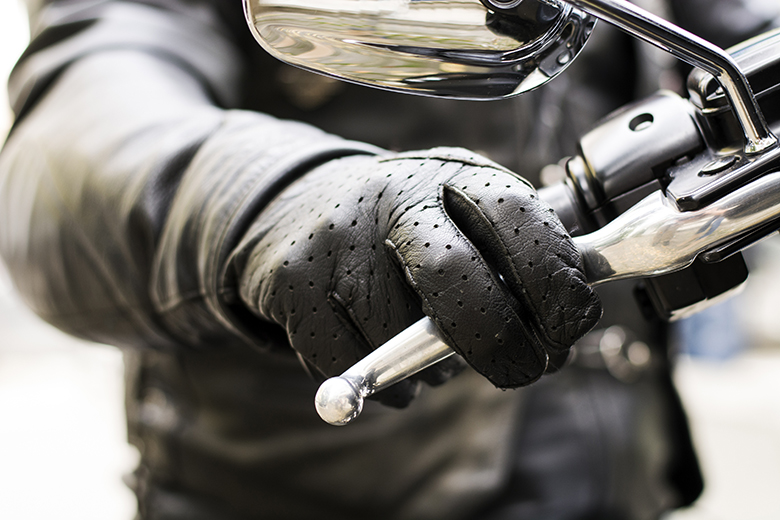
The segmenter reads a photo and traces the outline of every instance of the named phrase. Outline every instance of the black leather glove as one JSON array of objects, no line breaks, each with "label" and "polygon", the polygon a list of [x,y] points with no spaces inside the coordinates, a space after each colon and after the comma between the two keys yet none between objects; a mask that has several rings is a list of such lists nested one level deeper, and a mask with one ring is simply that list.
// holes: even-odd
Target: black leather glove
[{"label": "black leather glove", "polygon": [[601,314],[600,301],[585,281],[578,252],[550,207],[540,199],[528,183],[511,172],[466,150],[445,148],[385,157],[357,156],[332,161],[313,170],[286,188],[257,218],[233,262],[240,274],[241,298],[257,315],[284,326],[294,349],[328,377],[340,373],[425,314],[432,317],[451,345],[471,366],[500,388],[528,385],[548,370],[551,357],[564,358],[572,344],[595,325]]}]

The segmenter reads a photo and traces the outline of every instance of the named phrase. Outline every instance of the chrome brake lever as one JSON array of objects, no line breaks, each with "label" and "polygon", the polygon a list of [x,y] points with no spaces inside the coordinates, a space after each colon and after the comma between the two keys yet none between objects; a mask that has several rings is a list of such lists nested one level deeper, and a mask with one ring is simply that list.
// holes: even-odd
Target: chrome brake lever
[{"label": "chrome brake lever", "polygon": [[315,405],[320,418],[333,425],[346,425],[361,413],[364,399],[378,391],[402,380],[450,356],[455,353],[443,340],[433,321],[428,318],[423,318],[394,337],[339,376],[328,379],[320,386],[315,398]]},{"label": "chrome brake lever", "polygon": [[[747,231],[780,217],[780,171],[760,178],[698,211],[682,212],[659,191],[653,193],[604,227],[590,234],[573,239],[582,254],[585,274],[589,284],[594,285],[613,280],[654,276],[679,270],[691,264],[698,255]],[[430,319],[424,318],[387,342],[340,376],[328,379],[320,387],[315,398],[316,409],[322,419],[333,425],[346,425],[361,413],[365,398],[453,354]]]}]

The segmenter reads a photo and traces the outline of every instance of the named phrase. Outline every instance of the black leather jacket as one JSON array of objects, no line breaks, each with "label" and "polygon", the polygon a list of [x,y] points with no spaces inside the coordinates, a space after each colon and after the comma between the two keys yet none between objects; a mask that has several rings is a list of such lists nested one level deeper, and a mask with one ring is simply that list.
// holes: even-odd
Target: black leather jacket
[{"label": "black leather jacket", "polygon": [[[602,375],[573,370],[520,392],[499,392],[471,372],[424,394],[402,413],[370,403],[360,422],[345,429],[333,429],[319,420],[310,405],[316,386],[289,349],[283,331],[248,314],[239,304],[227,259],[256,212],[307,165],[380,147],[399,150],[452,144],[474,149],[532,179],[540,166],[574,151],[576,140],[597,118],[654,85],[604,65],[610,61],[630,62],[644,79],[658,77],[623,36],[607,31],[590,44],[594,51],[548,88],[514,100],[489,104],[408,97],[334,82],[278,64],[250,40],[238,0],[30,1],[33,40],[10,78],[9,90],[17,121],[0,157],[0,251],[25,302],[46,320],[70,334],[121,347],[127,354],[129,435],[143,455],[134,483],[145,518],[491,518],[566,518],[588,513],[600,518],[648,518],[695,498],[701,486],[683,418],[663,361],[644,384],[626,385]],[[711,32],[731,43],[772,23],[745,11],[741,3],[721,1],[733,9],[729,27]],[[636,310],[620,303],[607,310],[606,322],[625,323]],[[636,333],[663,346],[659,331],[641,322]],[[700,24],[714,9],[709,1],[690,19]],[[625,431],[604,431],[603,424],[625,424]],[[641,432],[636,427],[650,416],[653,427]],[[639,402],[652,404],[643,414],[636,411]]]}]

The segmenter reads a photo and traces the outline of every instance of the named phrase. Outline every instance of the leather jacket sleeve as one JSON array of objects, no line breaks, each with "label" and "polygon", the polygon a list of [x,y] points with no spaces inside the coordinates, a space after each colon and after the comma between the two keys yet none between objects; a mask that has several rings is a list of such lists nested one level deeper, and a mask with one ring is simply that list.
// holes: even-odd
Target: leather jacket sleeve
[{"label": "leather jacket sleeve", "polygon": [[220,108],[236,101],[242,59],[216,10],[204,2],[83,2],[56,2],[33,9],[33,41],[12,75],[9,90],[18,119],[0,157],[0,252],[22,297],[35,312],[62,330],[92,340],[118,345],[172,348],[177,345],[229,344],[239,338],[262,344],[268,334],[278,334],[249,317],[235,299],[235,287],[226,270],[226,257],[254,216],[282,187],[312,166],[335,157],[376,152],[371,146],[342,140],[301,123],[285,122],[258,113]]}]

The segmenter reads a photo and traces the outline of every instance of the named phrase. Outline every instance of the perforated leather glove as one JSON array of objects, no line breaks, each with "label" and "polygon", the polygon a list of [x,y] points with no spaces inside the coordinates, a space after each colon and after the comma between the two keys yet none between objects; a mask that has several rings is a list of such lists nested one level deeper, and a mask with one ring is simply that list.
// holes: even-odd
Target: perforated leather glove
[{"label": "perforated leather glove", "polygon": [[[233,262],[243,274],[240,283],[241,298],[255,313],[286,328],[293,348],[328,377],[340,373],[425,314],[433,319],[450,344],[472,367],[498,387],[507,388],[529,385],[549,369],[551,357],[564,358],[571,345],[594,326],[602,313],[598,298],[585,281],[578,252],[550,207],[540,199],[526,181],[486,159],[461,149],[441,149],[385,157],[357,156],[336,160],[314,169],[285,189],[257,218]],[[404,395],[396,395],[396,404],[404,404]],[[396,393],[414,392],[412,387]]]}]

